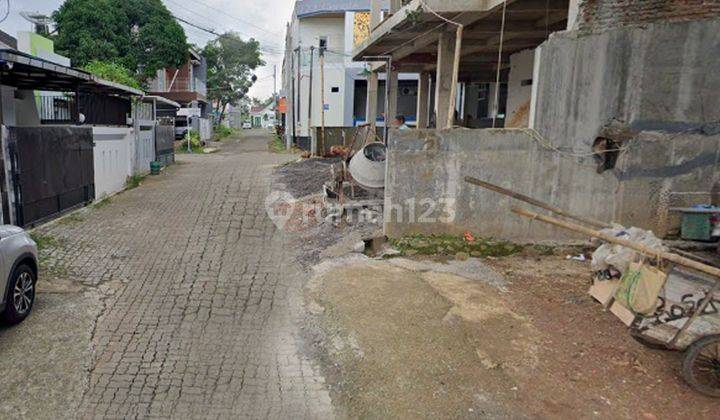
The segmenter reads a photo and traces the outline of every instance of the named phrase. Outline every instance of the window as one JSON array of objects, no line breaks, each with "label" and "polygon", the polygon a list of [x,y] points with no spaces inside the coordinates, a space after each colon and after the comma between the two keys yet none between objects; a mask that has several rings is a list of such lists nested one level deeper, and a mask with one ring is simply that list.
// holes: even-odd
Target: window
[{"label": "window", "polygon": [[339,87],[332,87],[331,90],[332,93],[339,93],[340,89]]},{"label": "window", "polygon": [[327,49],[328,40],[327,36],[321,36],[319,39],[319,47],[322,49]]}]

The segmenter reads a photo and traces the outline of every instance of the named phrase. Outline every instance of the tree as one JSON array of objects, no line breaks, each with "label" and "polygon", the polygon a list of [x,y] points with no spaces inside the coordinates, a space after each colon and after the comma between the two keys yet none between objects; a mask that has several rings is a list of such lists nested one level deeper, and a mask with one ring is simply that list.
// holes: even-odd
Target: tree
[{"label": "tree", "polygon": [[128,69],[118,64],[101,61],[92,61],[82,68],[83,69],[104,79],[115,82],[138,89],[143,89],[140,83]]},{"label": "tree", "polygon": [[208,43],[203,51],[203,55],[206,59],[208,68],[207,75],[208,97],[220,111],[220,122],[224,119],[226,109],[229,104],[234,104],[243,99],[254,82],[252,71],[265,64],[261,57],[259,42],[251,38],[247,41],[243,41],[237,33],[229,32]]},{"label": "tree", "polygon": [[57,26],[57,34],[54,38],[57,51],[69,57],[75,66],[86,66],[92,61],[100,61],[118,64],[136,73],[141,81],[154,76],[157,70],[167,67],[177,67],[183,64],[187,58],[188,44],[183,28],[176,22],[161,0],[67,0],[52,14]]},{"label": "tree", "polygon": [[264,108],[273,103],[274,99],[273,96],[269,96],[268,98],[264,99],[264,100],[259,98],[253,97],[252,100],[252,105],[256,107],[260,107]]}]

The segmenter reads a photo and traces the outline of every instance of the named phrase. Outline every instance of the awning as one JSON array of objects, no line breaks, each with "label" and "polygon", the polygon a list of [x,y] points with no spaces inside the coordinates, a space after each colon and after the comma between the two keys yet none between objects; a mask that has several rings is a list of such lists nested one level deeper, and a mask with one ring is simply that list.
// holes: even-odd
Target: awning
[{"label": "awning", "polygon": [[148,99],[157,101],[159,103],[173,107],[178,109],[182,107],[179,103],[176,102],[158,95],[147,95],[142,98],[144,99]]},{"label": "awning", "polygon": [[76,90],[95,93],[140,96],[144,94],[141,90],[102,79],[87,72],[77,69],[56,64],[46,60],[15,50],[1,49],[0,54],[0,84],[26,90],[38,90],[71,92]]},{"label": "awning", "polygon": [[[437,61],[437,44],[441,31],[454,31],[455,25],[449,24],[445,19],[462,24],[464,28],[461,58],[461,73],[476,75],[494,72],[497,68],[504,0],[457,0],[453,1],[433,0],[412,0],[398,12],[386,19],[371,33],[370,37],[354,50],[353,57],[355,61],[372,61],[364,57],[379,56],[392,56],[393,66],[404,72],[433,71]],[[547,39],[550,33],[565,29],[568,15],[569,0],[507,0],[503,38],[503,51],[501,67],[507,67],[509,55],[522,50],[536,47]]]}]

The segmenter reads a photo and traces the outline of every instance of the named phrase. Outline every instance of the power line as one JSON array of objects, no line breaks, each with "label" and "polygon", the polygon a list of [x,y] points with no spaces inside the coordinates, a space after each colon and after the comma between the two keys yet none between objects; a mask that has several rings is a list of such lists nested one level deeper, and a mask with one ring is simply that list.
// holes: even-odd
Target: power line
[{"label": "power line", "polygon": [[[224,25],[217,21],[202,14],[198,13],[198,12],[187,7],[174,0],[168,0],[174,5],[183,9],[201,18],[214,23],[218,26],[222,27]],[[254,36],[244,33],[237,31],[237,32],[242,34],[249,38],[254,38]],[[275,42],[273,40],[273,45]],[[276,44],[279,45],[281,44]]]},{"label": "power line", "polygon": [[203,5],[210,9],[214,10],[221,13],[224,15],[244,23],[262,31],[275,36],[279,36],[284,37],[284,35],[274,32],[267,30],[264,28],[251,22],[232,15],[228,14],[226,10],[222,10],[203,2],[199,0],[195,0],[195,2]]},{"label": "power line", "polygon": [[[177,16],[173,14],[172,16],[178,21],[185,24],[202,31],[213,35],[217,37],[226,37],[229,35],[221,34],[214,30],[206,28],[182,18]],[[259,50],[266,53],[270,55],[282,55],[284,54],[274,51],[270,50],[265,47],[259,46]]]}]

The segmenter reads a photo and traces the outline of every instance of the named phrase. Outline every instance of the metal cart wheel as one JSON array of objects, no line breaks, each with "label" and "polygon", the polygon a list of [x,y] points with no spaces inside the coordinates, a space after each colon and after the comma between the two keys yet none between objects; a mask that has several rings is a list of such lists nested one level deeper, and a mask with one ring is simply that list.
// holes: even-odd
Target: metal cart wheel
[{"label": "metal cart wheel", "polygon": [[720,335],[710,335],[702,338],[694,342],[687,350],[683,365],[682,371],[684,379],[697,391],[708,396],[715,397],[720,397]]}]

